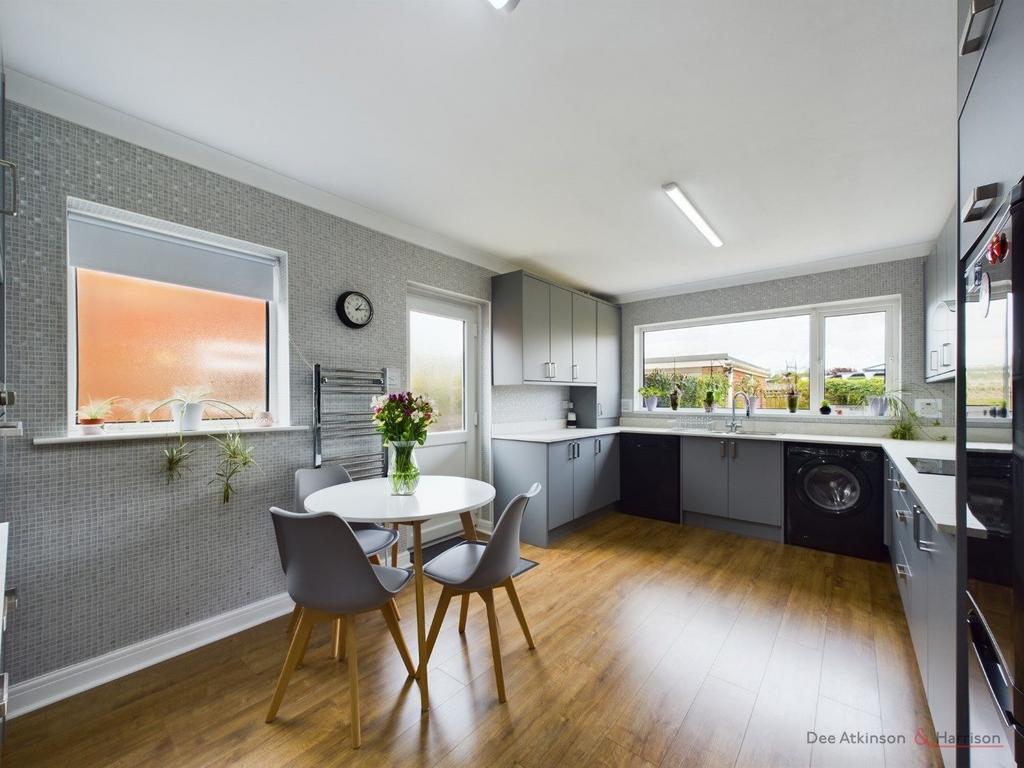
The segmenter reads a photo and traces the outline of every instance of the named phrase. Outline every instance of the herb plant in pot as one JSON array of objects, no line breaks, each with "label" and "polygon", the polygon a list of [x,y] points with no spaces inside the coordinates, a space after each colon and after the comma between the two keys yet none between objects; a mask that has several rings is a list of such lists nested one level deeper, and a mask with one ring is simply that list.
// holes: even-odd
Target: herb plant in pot
[{"label": "herb plant in pot", "polygon": [[386,446],[390,447],[388,476],[392,495],[413,495],[420,479],[420,470],[413,451],[416,446],[424,444],[429,426],[437,420],[438,414],[432,401],[427,396],[404,392],[373,398],[373,418],[377,431],[381,433]]},{"label": "herb plant in pot", "polygon": [[658,387],[648,385],[641,387],[638,391],[643,401],[644,405],[648,411],[653,412],[657,406],[659,397],[662,393]]},{"label": "herb plant in pot", "polygon": [[704,400],[704,408],[707,413],[713,413],[715,409],[715,394],[714,390],[709,389],[706,393]]},{"label": "herb plant in pot", "polygon": [[114,406],[121,398],[117,397],[113,397],[103,400],[93,400],[80,407],[77,412],[78,422],[81,427],[82,433],[86,435],[97,435],[103,433],[103,428],[106,418],[110,416]]},{"label": "herb plant in pot", "polygon": [[796,374],[792,373],[787,375],[789,382],[789,388],[787,394],[787,403],[788,411],[794,414],[797,412],[799,403],[799,394],[796,385]]},{"label": "herb plant in pot", "polygon": [[828,401],[823,399],[820,406],[819,411],[821,415],[827,415],[831,414],[832,410]]}]

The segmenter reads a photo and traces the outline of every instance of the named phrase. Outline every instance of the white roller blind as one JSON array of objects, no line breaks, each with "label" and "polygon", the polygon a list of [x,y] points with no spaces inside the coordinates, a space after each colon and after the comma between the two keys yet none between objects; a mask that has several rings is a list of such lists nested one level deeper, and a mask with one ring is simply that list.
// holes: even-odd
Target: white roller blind
[{"label": "white roller blind", "polygon": [[283,253],[277,250],[179,225],[134,213],[73,198],[68,198],[68,265],[266,300],[276,300],[277,275]]}]

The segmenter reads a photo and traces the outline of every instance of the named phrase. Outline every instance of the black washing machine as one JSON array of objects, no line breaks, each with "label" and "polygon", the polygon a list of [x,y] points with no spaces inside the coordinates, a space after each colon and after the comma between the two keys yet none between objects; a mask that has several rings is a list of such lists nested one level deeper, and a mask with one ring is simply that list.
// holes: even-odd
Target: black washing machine
[{"label": "black washing machine", "polygon": [[885,560],[884,535],[884,454],[880,448],[838,445],[787,444],[785,463],[786,490],[785,527],[786,543],[847,555],[877,560]]}]

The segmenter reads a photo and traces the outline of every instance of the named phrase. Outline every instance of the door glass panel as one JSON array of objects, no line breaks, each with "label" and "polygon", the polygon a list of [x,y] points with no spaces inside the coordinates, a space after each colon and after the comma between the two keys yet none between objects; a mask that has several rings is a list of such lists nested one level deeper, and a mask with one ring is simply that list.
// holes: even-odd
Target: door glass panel
[{"label": "door glass panel", "polygon": [[860,484],[852,473],[844,468],[835,465],[825,464],[811,469],[804,477],[803,488],[808,499],[819,507],[837,514],[850,510],[857,505],[861,495]]},{"label": "door glass panel", "polygon": [[429,429],[433,433],[465,430],[465,321],[414,311],[409,311],[410,374],[411,390],[418,394],[424,394],[434,399],[440,415],[437,422]]},{"label": "door glass panel", "polygon": [[857,407],[866,405],[869,397],[882,395],[886,390],[886,312],[864,313],[827,316],[824,322],[823,357],[824,361],[824,398],[833,406],[848,406]]}]

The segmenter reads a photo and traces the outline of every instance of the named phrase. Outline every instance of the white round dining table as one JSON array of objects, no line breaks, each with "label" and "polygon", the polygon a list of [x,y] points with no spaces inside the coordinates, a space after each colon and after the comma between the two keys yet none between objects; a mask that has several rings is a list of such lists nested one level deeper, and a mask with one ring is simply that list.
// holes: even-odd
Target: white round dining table
[{"label": "white round dining table", "polygon": [[[411,526],[413,531],[413,564],[416,599],[418,655],[416,677],[421,693],[421,707],[424,712],[430,710],[426,664],[422,663],[425,657],[426,633],[422,540],[422,524],[427,521],[458,514],[461,520],[466,540],[478,539],[471,511],[484,507],[496,497],[495,487],[475,479],[453,476],[423,475],[414,493],[409,496],[391,496],[389,479],[385,478],[360,480],[324,488],[309,495],[303,503],[307,512],[335,514],[349,522]],[[464,624],[468,601],[464,598],[462,610]],[[392,566],[397,558],[397,543],[392,553]]]}]

